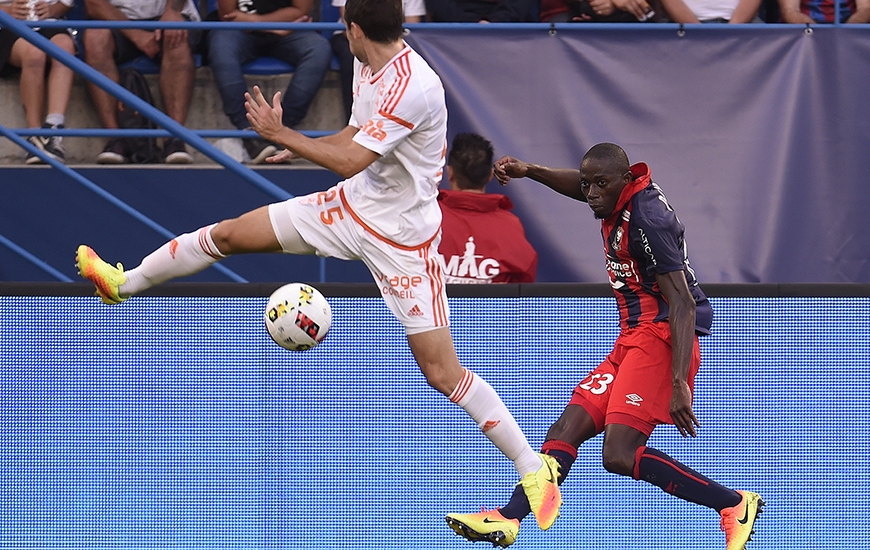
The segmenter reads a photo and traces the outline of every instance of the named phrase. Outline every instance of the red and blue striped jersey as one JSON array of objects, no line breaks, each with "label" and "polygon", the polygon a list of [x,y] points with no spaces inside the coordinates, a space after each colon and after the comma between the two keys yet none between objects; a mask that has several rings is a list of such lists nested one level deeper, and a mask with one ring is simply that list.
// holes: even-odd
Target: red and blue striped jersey
[{"label": "red and blue striped jersey", "polygon": [[635,179],[623,189],[613,213],[601,223],[608,275],[619,307],[620,325],[623,330],[634,327],[642,323],[667,321],[670,309],[656,282],[656,274],[684,271],[689,288],[696,302],[696,332],[703,335],[710,334],[713,313],[709,301],[701,289],[689,262],[684,235],[684,228],[659,187],[651,179],[649,167],[644,163],[637,163],[630,168]]},{"label": "red and blue striped jersey", "polygon": [[[836,0],[801,0],[801,11],[818,23],[834,23],[837,4]],[[839,22],[845,22],[856,10],[856,5],[854,0],[843,0],[839,2]]]}]

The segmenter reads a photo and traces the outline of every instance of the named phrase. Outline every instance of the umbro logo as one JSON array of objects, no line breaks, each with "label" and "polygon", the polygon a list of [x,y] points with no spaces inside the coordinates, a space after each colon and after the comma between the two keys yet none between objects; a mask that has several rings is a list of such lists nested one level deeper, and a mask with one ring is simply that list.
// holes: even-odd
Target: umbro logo
[{"label": "umbro logo", "polygon": [[642,401],[643,403],[643,398],[635,393],[626,395],[626,403],[639,407]]},{"label": "umbro logo", "polygon": [[408,313],[409,316],[423,316],[424,314],[417,304],[415,304]]}]

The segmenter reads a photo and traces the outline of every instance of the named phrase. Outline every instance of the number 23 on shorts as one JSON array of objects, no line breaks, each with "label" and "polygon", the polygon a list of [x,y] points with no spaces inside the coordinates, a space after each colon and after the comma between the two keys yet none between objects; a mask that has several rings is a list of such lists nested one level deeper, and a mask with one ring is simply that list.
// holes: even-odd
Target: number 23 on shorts
[{"label": "number 23 on shorts", "polygon": [[602,395],[607,391],[609,384],[613,383],[614,377],[612,373],[592,373],[578,385],[578,388],[586,390],[595,395]]}]

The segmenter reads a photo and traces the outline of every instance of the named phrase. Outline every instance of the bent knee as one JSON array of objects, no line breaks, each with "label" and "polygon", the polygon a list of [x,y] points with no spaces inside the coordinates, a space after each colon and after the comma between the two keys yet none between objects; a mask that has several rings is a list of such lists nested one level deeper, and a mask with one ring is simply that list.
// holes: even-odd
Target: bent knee
[{"label": "bent knee", "polygon": [[59,34],[52,37],[51,42],[53,43],[68,53],[73,54],[75,53],[75,48],[74,43],[71,37],[67,34]]},{"label": "bent knee", "polygon": [[427,364],[425,365],[420,365],[420,369],[425,378],[428,385],[439,392],[449,396],[452,393],[456,386],[455,374],[450,372],[450,369],[446,368],[442,365],[434,364]]},{"label": "bent knee", "polygon": [[237,236],[238,232],[234,230],[239,218],[234,219],[226,220],[219,223],[211,229],[211,238],[215,245],[222,254],[227,255],[232,254],[237,244],[238,239]]},{"label": "bent knee", "polygon": [[635,458],[634,454],[609,452],[605,449],[603,456],[603,466],[608,472],[625,476],[633,476]]},{"label": "bent knee", "polygon": [[87,29],[84,34],[82,41],[84,47],[86,60],[99,59],[107,59],[112,57],[114,50],[114,38],[110,29]]}]

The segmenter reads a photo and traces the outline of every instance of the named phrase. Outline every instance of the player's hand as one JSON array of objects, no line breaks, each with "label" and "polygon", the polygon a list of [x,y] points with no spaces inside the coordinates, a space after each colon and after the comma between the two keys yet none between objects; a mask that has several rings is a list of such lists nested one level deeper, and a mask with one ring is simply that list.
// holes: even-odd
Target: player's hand
[{"label": "player's hand", "polygon": [[528,169],[528,164],[512,157],[506,156],[499,159],[494,163],[493,168],[494,176],[501,185],[506,185],[512,178],[521,178],[526,176]]},{"label": "player's hand", "polygon": [[284,127],[282,120],[283,113],[283,109],[281,105],[281,91],[274,93],[271,107],[258,86],[254,86],[253,94],[245,92],[245,107],[247,112],[246,116],[252,127],[260,136],[269,141],[275,141],[278,134]]},{"label": "player's hand", "polygon": [[695,427],[701,427],[692,410],[692,393],[686,381],[673,385],[673,391],[670,406],[670,413],[675,425],[678,429],[683,437],[689,436],[694,437],[697,435]]}]

